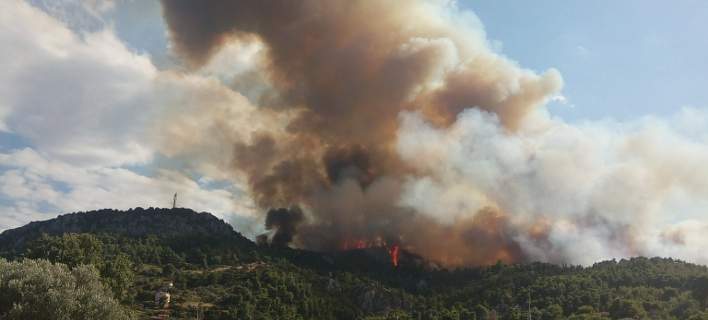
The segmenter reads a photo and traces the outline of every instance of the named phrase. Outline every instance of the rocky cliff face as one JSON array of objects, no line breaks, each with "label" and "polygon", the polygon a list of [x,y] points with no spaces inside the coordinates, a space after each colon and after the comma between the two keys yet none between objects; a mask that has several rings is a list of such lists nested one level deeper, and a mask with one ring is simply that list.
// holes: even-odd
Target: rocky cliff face
[{"label": "rocky cliff face", "polygon": [[32,222],[19,228],[7,230],[0,234],[0,251],[14,249],[23,246],[26,242],[41,236],[41,234],[58,235],[65,233],[91,233],[98,234],[102,233],[133,237],[144,237],[154,235],[163,238],[182,238],[203,237],[229,239],[251,244],[249,240],[233,230],[230,225],[210,214],[205,212],[199,213],[189,209],[178,208],[174,209],[151,208],[147,209],[136,208],[125,211],[106,209],[94,211],[73,213],[61,215],[56,218],[44,221]]}]

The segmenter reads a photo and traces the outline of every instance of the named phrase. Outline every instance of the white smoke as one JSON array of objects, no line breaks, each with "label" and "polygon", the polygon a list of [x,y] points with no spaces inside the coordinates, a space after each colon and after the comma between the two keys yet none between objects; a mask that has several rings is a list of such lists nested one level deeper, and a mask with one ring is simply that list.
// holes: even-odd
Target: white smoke
[{"label": "white smoke", "polygon": [[516,237],[526,255],[533,260],[589,264],[603,259],[641,255],[674,257],[702,263],[708,262],[708,254],[697,249],[708,245],[708,224],[700,220],[708,209],[708,145],[705,113],[695,109],[685,109],[669,120],[649,117],[625,123],[602,121],[572,124],[550,116],[542,109],[525,119],[518,130],[512,132],[504,128],[494,114],[471,108],[460,114],[454,124],[447,128],[437,128],[428,123],[417,113],[402,113],[397,148],[402,159],[416,168],[417,174],[408,176],[400,204],[449,224],[461,218],[473,216],[483,208],[493,208],[507,215],[516,229]]}]

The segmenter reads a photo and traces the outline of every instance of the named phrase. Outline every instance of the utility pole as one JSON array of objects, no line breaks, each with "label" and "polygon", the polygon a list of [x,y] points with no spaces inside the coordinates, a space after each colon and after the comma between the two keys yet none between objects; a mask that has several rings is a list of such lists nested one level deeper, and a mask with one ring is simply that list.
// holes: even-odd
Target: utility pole
[{"label": "utility pole", "polygon": [[173,199],[173,204],[172,209],[175,209],[176,207],[177,193],[175,193]]}]

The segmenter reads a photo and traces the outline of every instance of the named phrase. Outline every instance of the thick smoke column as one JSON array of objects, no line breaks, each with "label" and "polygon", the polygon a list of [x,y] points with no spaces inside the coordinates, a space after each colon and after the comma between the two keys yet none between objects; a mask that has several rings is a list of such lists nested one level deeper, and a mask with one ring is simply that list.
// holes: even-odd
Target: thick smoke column
[{"label": "thick smoke column", "polygon": [[484,33],[471,14],[460,17],[454,4],[438,1],[332,1],[244,0],[240,1],[163,1],[163,9],[175,49],[194,69],[204,65],[222,48],[232,42],[251,41],[262,43],[265,55],[260,72],[268,76],[258,95],[245,93],[261,110],[289,115],[283,131],[262,130],[243,140],[234,141],[234,169],[247,175],[253,197],[260,208],[299,206],[307,213],[307,220],[301,224],[294,239],[296,245],[319,250],[338,249],[345,241],[381,238],[445,263],[492,263],[499,259],[512,261],[524,258],[514,239],[516,231],[509,228],[506,214],[492,209],[466,213],[466,217],[453,224],[445,224],[412,208],[398,205],[406,178],[416,174],[414,167],[402,161],[395,150],[401,111],[418,111],[437,126],[449,126],[465,108],[475,107],[495,113],[509,130],[514,130],[525,117],[561,88],[561,79],[554,69],[542,75],[525,70],[489,49]]},{"label": "thick smoke column", "polygon": [[[477,264],[530,259],[560,262],[588,263],[595,259],[643,254],[670,254],[691,244],[703,243],[702,226],[691,219],[666,215],[707,194],[708,172],[689,158],[708,162],[706,145],[686,138],[667,125],[646,119],[620,129],[610,124],[574,126],[548,116],[543,105],[562,88],[562,79],[554,69],[540,75],[524,69],[489,48],[483,29],[473,14],[459,11],[454,2],[429,0],[387,1],[312,0],[164,1],[163,7],[174,48],[192,70],[202,70],[233,48],[261,48],[253,70],[233,74],[225,82],[255,105],[247,135],[227,135],[226,144],[213,150],[232,150],[228,165],[219,164],[226,170],[245,175],[255,204],[267,213],[266,226],[278,229],[271,241],[319,250],[337,249],[349,241],[380,239],[449,265]],[[204,103],[198,119],[212,117],[217,124],[224,114]],[[286,211],[269,208],[302,207],[302,215]],[[681,154],[682,158],[666,157],[667,153]],[[201,161],[209,161],[198,148]],[[684,250],[682,256],[697,256]],[[257,119],[279,119],[261,123]]]},{"label": "thick smoke column", "polygon": [[265,223],[266,230],[275,230],[270,241],[272,245],[281,247],[286,246],[291,242],[297,230],[297,226],[302,222],[304,216],[301,210],[297,206],[289,209],[285,208],[272,209],[267,212]]}]

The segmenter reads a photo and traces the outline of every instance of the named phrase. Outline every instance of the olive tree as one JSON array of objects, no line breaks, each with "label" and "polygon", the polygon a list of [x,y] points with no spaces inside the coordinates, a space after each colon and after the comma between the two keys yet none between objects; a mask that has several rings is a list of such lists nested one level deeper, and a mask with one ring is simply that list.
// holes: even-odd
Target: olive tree
[{"label": "olive tree", "polygon": [[0,258],[0,319],[32,319],[39,320],[59,319],[63,320],[80,319],[132,319],[133,315],[116,301],[111,292],[102,284],[98,271],[91,266],[80,265],[72,269],[63,264],[54,264],[45,260],[38,260],[26,259],[22,261],[7,261]]}]

